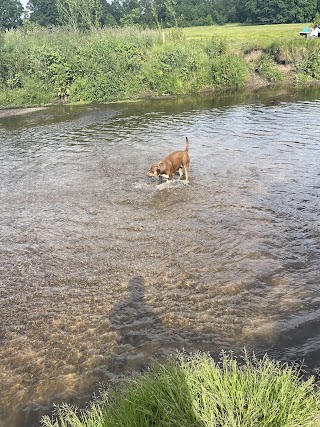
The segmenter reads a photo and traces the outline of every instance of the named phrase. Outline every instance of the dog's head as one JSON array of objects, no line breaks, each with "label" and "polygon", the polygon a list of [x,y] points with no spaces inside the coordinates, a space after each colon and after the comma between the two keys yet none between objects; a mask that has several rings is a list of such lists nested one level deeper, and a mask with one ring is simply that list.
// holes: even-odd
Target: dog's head
[{"label": "dog's head", "polygon": [[148,177],[156,177],[160,175],[161,173],[161,168],[159,163],[156,163],[151,165],[147,174]]}]

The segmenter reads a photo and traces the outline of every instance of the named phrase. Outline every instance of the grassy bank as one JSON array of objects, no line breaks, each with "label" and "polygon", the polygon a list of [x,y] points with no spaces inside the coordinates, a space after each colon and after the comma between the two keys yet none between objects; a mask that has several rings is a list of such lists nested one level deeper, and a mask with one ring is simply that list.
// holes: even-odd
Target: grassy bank
[{"label": "grassy bank", "polygon": [[260,84],[287,82],[294,84],[320,80],[320,40],[307,40],[298,35],[302,24],[291,25],[247,26],[234,25],[165,30],[164,34],[157,31],[142,31],[133,28],[109,29],[87,33],[79,33],[60,28],[51,31],[40,28],[25,28],[0,34],[0,106],[31,106],[57,102],[103,102],[152,96],[186,94],[240,88],[253,83],[258,76]]},{"label": "grassy bank", "polygon": [[320,393],[312,377],[308,380],[302,380],[298,371],[287,365],[282,365],[266,358],[259,360],[245,356],[239,363],[235,358],[224,355],[218,363],[205,354],[196,354],[189,358],[181,357],[176,361],[171,360],[167,364],[159,366],[148,373],[127,381],[119,392],[106,392],[91,407],[87,412],[77,412],[73,407],[63,406],[58,408],[55,418],[44,417],[42,423],[43,427],[176,427],[297,427],[316,427],[320,425]]}]

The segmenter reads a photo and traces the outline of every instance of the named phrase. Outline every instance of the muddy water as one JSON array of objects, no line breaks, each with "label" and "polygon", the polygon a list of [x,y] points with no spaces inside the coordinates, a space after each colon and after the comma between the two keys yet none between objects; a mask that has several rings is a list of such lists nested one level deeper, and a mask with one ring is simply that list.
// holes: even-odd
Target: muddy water
[{"label": "muddy water", "polygon": [[[152,359],[161,360],[179,350],[202,350],[217,355],[222,348],[240,351],[244,347],[282,359],[302,360],[311,367],[320,366],[320,234],[319,230],[320,156],[319,124],[320,120],[320,92],[312,89],[304,93],[244,94],[218,100],[210,98],[186,98],[92,107],[56,107],[0,120],[1,257],[0,314],[0,427],[28,427],[38,424],[40,415],[51,411],[52,403],[66,401],[84,406],[101,382],[108,383],[131,371],[144,369]],[[191,175],[189,186],[182,181],[161,184],[145,176],[149,165],[175,149],[184,148],[186,135],[190,141]]]}]

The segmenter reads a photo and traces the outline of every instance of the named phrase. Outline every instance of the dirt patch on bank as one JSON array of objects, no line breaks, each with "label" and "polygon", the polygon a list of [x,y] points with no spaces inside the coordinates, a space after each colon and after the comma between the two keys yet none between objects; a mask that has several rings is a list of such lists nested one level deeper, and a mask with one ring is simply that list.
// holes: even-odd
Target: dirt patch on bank
[{"label": "dirt patch on bank", "polygon": [[250,64],[253,69],[248,78],[246,85],[247,88],[252,90],[256,90],[269,86],[270,84],[267,80],[259,75],[255,70],[254,64],[258,64],[259,60],[260,60],[263,53],[264,52],[260,49],[255,49],[246,53],[245,53],[244,57],[246,61]]},{"label": "dirt patch on bank", "polygon": [[245,53],[244,57],[247,62],[251,63],[258,62],[260,59],[263,53],[263,50],[259,49],[255,49],[246,53]]},{"label": "dirt patch on bank", "polygon": [[0,119],[2,118],[6,118],[15,116],[24,115],[30,113],[31,113],[45,109],[47,107],[29,107],[27,108],[16,108],[4,109],[0,109]]},{"label": "dirt patch on bank", "polygon": [[258,90],[258,89],[267,87],[271,85],[269,81],[266,79],[260,76],[258,73],[254,72],[252,73],[251,73],[248,79],[246,84],[246,88],[253,90]]}]

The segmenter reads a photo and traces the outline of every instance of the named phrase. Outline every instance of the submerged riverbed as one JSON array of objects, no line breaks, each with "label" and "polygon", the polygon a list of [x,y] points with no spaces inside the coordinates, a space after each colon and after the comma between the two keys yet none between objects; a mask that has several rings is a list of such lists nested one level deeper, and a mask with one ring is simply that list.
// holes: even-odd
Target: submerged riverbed
[{"label": "submerged riverbed", "polygon": [[[320,90],[314,87],[304,91],[244,93],[218,99],[194,97],[83,107],[62,106],[0,119],[1,262],[0,309],[0,427],[29,427],[37,424],[41,415],[51,411],[52,403],[73,402],[83,407],[102,382],[107,384],[132,371],[145,369],[152,359],[162,360],[178,351],[208,351],[217,356],[222,349],[239,352],[244,346],[260,355],[267,351],[270,356],[284,360],[303,360],[310,368],[320,365],[320,334],[319,261],[320,253],[319,211],[320,182],[319,153]],[[190,142],[190,184],[180,181],[160,184],[146,176],[149,166],[172,151],[184,148],[186,135]]]}]

